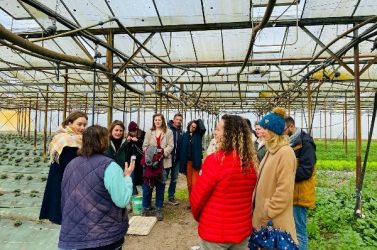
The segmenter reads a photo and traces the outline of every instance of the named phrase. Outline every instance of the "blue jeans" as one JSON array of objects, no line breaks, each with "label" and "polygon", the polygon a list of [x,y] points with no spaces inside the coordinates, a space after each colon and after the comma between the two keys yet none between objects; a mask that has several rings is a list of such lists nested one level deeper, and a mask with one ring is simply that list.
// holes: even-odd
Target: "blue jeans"
[{"label": "blue jeans", "polygon": [[173,164],[172,167],[164,169],[164,181],[166,182],[168,179],[170,173],[171,177],[171,178],[168,190],[168,198],[174,198],[175,196],[175,194],[177,182],[179,171],[179,162],[176,162],[174,166]]},{"label": "blue jeans", "polygon": [[[158,208],[162,208],[163,206],[164,200],[165,182],[162,180],[156,180],[155,183],[156,192],[155,207]],[[149,188],[151,187],[143,183],[142,187],[143,191],[142,202],[142,207],[145,208],[150,208],[151,206],[152,197],[153,189],[155,188]]]},{"label": "blue jeans", "polygon": [[307,226],[306,228],[307,220],[307,208],[301,206],[295,205],[293,207],[293,212],[295,223],[296,231],[299,244],[299,250],[307,250],[308,248],[308,243]]}]

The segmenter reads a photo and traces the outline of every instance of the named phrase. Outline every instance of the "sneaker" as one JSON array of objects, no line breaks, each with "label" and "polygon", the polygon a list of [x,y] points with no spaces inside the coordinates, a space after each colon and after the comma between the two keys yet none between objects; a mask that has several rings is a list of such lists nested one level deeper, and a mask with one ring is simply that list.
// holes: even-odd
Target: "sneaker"
[{"label": "sneaker", "polygon": [[163,213],[162,208],[157,208],[156,211],[156,216],[158,221],[163,221]]},{"label": "sneaker", "polygon": [[174,197],[172,197],[168,199],[168,203],[174,206],[176,206],[180,204]]}]

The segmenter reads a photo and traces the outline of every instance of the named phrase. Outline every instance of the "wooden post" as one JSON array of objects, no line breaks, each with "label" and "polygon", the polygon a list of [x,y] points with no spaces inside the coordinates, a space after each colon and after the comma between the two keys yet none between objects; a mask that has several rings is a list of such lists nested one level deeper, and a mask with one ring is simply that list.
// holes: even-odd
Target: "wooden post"
[{"label": "wooden post", "polygon": [[60,103],[58,100],[57,118],[57,126],[61,125],[60,124]]},{"label": "wooden post", "polygon": [[29,100],[29,108],[28,123],[28,139],[30,139],[31,129],[31,108],[32,102],[33,101]]},{"label": "wooden post", "polygon": [[141,102],[141,98],[139,94],[138,99],[138,104],[137,119],[137,123],[139,127],[140,125],[140,116]]},{"label": "wooden post", "polygon": [[64,88],[63,105],[63,120],[62,118],[63,122],[66,118],[67,114],[67,102],[68,86],[68,69],[65,70],[64,83]]},{"label": "wooden post", "polygon": [[39,94],[37,93],[35,108],[35,114],[34,129],[34,142],[33,149],[36,150],[37,140],[37,128],[38,112],[38,100]]},{"label": "wooden post", "polygon": [[48,85],[46,86],[45,101],[44,119],[43,137],[43,154],[42,156],[44,161],[46,159],[47,155],[47,126],[48,108],[49,100],[48,93],[49,89]]},{"label": "wooden post", "polygon": [[24,137],[26,137],[27,127],[27,108],[25,103],[24,114],[24,134],[23,132]]},{"label": "wooden post", "polygon": [[322,111],[319,111],[319,117],[320,121],[319,122],[320,126],[319,127],[320,129],[319,138],[322,139]]},{"label": "wooden post", "polygon": [[329,124],[330,122],[329,126],[330,128],[329,135],[330,133],[329,139],[331,143],[332,139],[332,113],[330,110],[329,115]]},{"label": "wooden post", "polygon": [[126,96],[127,90],[125,87],[124,91],[123,106],[123,122],[126,126],[127,118],[127,113],[126,100]]},{"label": "wooden post", "polygon": [[[107,117],[107,127],[109,128],[112,122],[113,116],[113,89],[114,87],[113,83],[113,79],[109,74],[108,76],[108,98]],[[106,63],[108,68],[110,72],[113,72],[113,53],[110,49],[106,49]],[[110,30],[107,38],[107,42],[109,46],[113,47],[114,45],[114,35],[112,31],[113,30]]]},{"label": "wooden post", "polygon": [[348,119],[347,115],[348,111],[347,98],[347,94],[345,97],[345,151],[347,156],[348,154],[348,137],[347,139],[348,133]]},{"label": "wooden post", "polygon": [[[362,147],[361,126],[361,110],[360,89],[359,66],[359,46],[357,43],[354,47],[354,67],[355,89],[355,110],[356,132],[356,187],[359,191],[360,190],[360,186],[361,180],[360,182],[361,172],[361,151]],[[356,29],[354,32],[354,37],[358,37],[358,32]]]},{"label": "wooden post", "polygon": [[51,131],[52,121],[52,117],[53,111],[51,108],[50,112],[49,123],[49,136],[51,136]]},{"label": "wooden post", "polygon": [[312,116],[312,107],[311,90],[311,86],[309,78],[308,80],[308,91],[307,95],[308,93],[308,99],[307,97],[308,102],[307,106],[308,112],[308,130],[307,128],[308,134],[309,132],[311,136],[313,134],[312,131],[311,127],[312,121],[311,122]]},{"label": "wooden post", "polygon": [[162,76],[161,78],[162,72],[162,68],[158,68],[158,74],[157,79],[156,90],[159,94],[158,111],[156,108],[156,113],[159,112],[157,113],[162,113]]},{"label": "wooden post", "polygon": [[325,149],[327,149],[327,111],[326,113],[327,109],[327,104],[325,101],[324,114],[324,135],[325,145]]}]

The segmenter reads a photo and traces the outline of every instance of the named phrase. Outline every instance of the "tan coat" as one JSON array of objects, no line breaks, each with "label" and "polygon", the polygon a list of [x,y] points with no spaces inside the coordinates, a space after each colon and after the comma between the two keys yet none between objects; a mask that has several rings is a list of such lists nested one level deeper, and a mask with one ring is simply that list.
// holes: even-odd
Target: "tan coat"
[{"label": "tan coat", "polygon": [[252,223],[253,227],[259,230],[261,226],[266,226],[268,221],[272,220],[274,228],[289,232],[292,236],[293,240],[298,243],[297,238],[293,214],[293,196],[295,180],[296,162],[295,154],[292,148],[287,144],[286,144],[274,150],[268,150],[260,165],[259,175],[257,185],[255,189],[255,195],[254,200],[255,206],[253,214]]},{"label": "tan coat", "polygon": [[[172,131],[170,129],[166,129],[166,133],[162,133],[161,136],[161,141],[160,145],[164,150],[164,155],[163,164],[164,168],[169,168],[172,166],[172,162],[171,153],[174,147],[174,140]],[[151,145],[152,146],[157,146],[156,135],[156,131],[154,130],[148,130],[146,133],[143,145],[143,151],[145,151],[147,147],[147,146]]]}]

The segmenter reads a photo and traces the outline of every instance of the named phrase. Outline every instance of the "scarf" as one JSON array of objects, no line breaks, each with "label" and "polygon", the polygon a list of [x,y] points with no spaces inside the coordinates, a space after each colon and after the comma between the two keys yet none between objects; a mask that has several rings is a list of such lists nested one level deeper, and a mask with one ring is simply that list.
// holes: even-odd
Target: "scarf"
[{"label": "scarf", "polygon": [[258,150],[264,146],[265,144],[265,140],[261,139],[262,138],[257,138],[256,141],[258,143],[258,147],[257,150]]},{"label": "scarf", "polygon": [[59,159],[60,155],[62,152],[64,147],[75,147],[80,149],[82,146],[82,135],[80,134],[76,134],[70,127],[62,128],[64,127],[59,127],[55,135],[52,139],[50,143],[49,148],[50,161],[51,163],[55,162],[59,164]]},{"label": "scarf", "polygon": [[115,150],[113,151],[117,152],[125,139],[121,138],[117,139],[113,138],[111,138],[111,141],[113,145]]},{"label": "scarf", "polygon": [[290,145],[291,146],[293,146],[297,144],[297,140],[299,140],[301,133],[301,129],[297,127],[295,133],[293,134],[289,137]]}]

